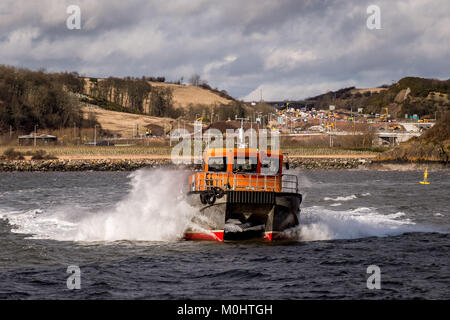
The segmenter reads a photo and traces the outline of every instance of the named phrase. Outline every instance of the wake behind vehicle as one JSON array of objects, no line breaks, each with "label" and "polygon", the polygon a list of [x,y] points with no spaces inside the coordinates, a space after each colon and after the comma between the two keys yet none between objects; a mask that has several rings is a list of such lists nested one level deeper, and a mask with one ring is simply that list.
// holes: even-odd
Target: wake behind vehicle
[{"label": "wake behind vehicle", "polygon": [[189,178],[189,187],[187,195],[188,202],[199,210],[194,217],[192,226],[185,233],[185,240],[244,240],[256,238],[268,240],[281,239],[283,230],[297,226],[299,222],[300,204],[303,196],[298,192],[298,178],[294,175],[283,174],[283,155],[278,151],[272,151],[263,152],[256,149],[242,148],[217,148],[206,151],[202,171],[192,174]]}]

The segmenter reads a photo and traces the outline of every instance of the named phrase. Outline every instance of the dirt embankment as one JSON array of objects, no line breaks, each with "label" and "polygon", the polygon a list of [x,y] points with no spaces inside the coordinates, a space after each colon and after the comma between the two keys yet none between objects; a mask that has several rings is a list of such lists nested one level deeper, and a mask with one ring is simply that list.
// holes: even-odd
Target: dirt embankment
[{"label": "dirt embankment", "polygon": [[88,118],[90,114],[94,115],[99,124],[100,124],[102,129],[114,134],[124,137],[130,137],[145,134],[146,130],[146,127],[153,125],[160,127],[168,131],[171,128],[175,126],[176,120],[169,118],[158,117],[113,111],[92,107],[81,107],[85,118]]},{"label": "dirt embankment", "polygon": [[421,136],[417,138],[414,138],[388,151],[384,152],[373,161],[378,162],[433,162],[450,163],[450,109],[444,115],[435,125]]},{"label": "dirt embankment", "polygon": [[194,86],[182,85],[157,82],[149,82],[151,86],[160,87],[170,87],[173,91],[173,101],[175,107],[187,108],[191,104],[195,105],[198,104],[207,105],[224,104],[228,104],[232,102],[232,100],[227,99],[209,90],[200,87]]},{"label": "dirt embankment", "polygon": [[[172,90],[173,100],[173,104],[175,108],[187,108],[190,104],[195,105],[199,104],[206,105],[229,104],[233,101],[211,90],[206,89],[199,86],[193,86],[189,85],[147,81],[150,86],[158,88],[168,88]],[[96,96],[98,91],[98,84],[106,80],[99,78],[94,81],[90,78],[84,78],[84,93],[92,96]],[[143,109],[149,111],[150,97],[147,97],[143,103]],[[124,100],[129,101],[128,97]]]}]

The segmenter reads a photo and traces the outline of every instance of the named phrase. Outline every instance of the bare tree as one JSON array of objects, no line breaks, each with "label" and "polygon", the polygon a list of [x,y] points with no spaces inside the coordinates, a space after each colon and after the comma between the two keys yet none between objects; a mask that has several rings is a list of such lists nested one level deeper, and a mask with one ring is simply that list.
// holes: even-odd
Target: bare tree
[{"label": "bare tree", "polygon": [[189,81],[189,84],[193,86],[199,86],[202,82],[200,76],[197,74],[195,74],[191,76],[188,81]]}]

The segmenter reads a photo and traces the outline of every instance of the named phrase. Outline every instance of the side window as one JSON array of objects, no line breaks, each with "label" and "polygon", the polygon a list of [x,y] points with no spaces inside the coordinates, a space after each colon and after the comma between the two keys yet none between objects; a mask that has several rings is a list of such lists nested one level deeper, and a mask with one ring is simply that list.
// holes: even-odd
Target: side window
[{"label": "side window", "polygon": [[226,157],[212,157],[208,158],[208,171],[211,172],[225,172],[227,171],[226,166]]},{"label": "side window", "polygon": [[280,170],[280,160],[277,158],[271,158],[265,157],[267,158],[262,158],[261,165],[261,174],[266,175],[275,175],[279,174]]},{"label": "side window", "polygon": [[257,171],[257,158],[255,157],[245,157],[239,158],[241,157],[236,157],[234,158],[233,169],[233,173],[256,173]]}]

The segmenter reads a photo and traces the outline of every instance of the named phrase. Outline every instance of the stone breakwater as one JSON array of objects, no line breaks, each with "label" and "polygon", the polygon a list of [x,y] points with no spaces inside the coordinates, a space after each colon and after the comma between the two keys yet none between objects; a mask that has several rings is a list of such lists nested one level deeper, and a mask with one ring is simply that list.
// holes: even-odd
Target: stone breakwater
[{"label": "stone breakwater", "polygon": [[337,158],[333,159],[327,158],[328,159],[316,158],[292,158],[287,160],[291,168],[295,169],[295,168],[315,170],[317,169],[321,170],[336,169],[361,169],[366,168],[370,163],[371,165],[371,160],[362,158],[358,159],[349,159]]},{"label": "stone breakwater", "polygon": [[[132,171],[145,167],[149,168],[168,167],[175,166],[170,159],[157,159],[109,160],[104,160],[0,160],[0,172],[25,172],[40,171],[44,172],[49,171]],[[293,158],[288,160],[291,168],[312,169],[352,169],[363,168],[372,162],[366,159],[328,159],[306,158]]]},{"label": "stone breakwater", "polygon": [[131,171],[146,167],[153,168],[172,165],[171,159],[164,159],[130,160],[123,159],[125,160],[20,160],[0,161],[0,172],[10,172],[17,171],[21,172],[34,171],[84,171]]}]

